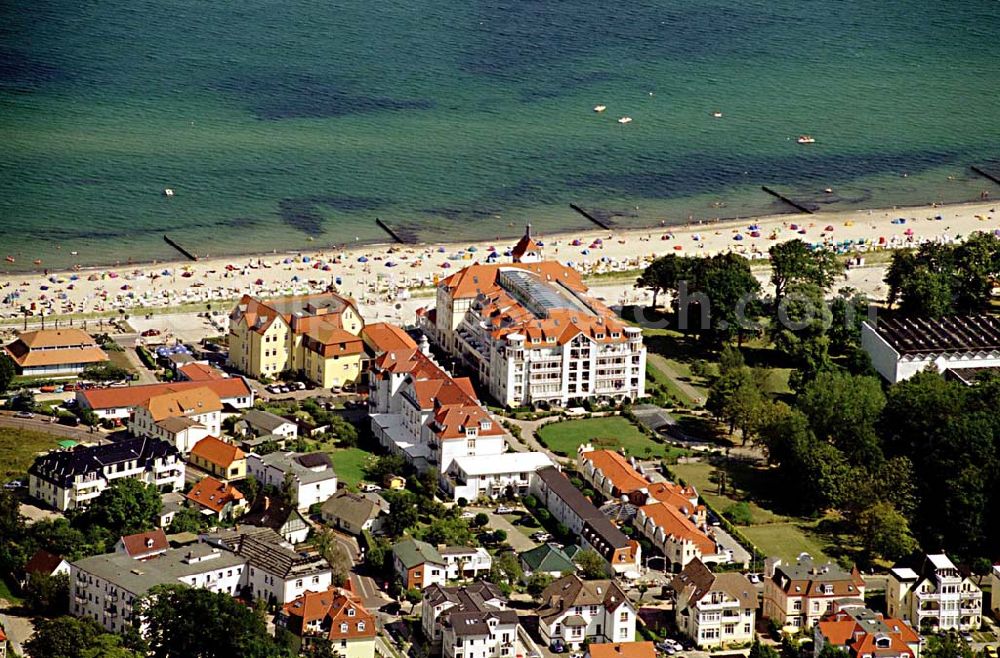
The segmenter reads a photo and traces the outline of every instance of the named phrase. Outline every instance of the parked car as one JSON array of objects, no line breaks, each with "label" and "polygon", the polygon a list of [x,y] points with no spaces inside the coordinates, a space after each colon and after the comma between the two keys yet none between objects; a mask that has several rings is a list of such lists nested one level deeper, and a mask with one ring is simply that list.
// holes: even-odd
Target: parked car
[{"label": "parked car", "polygon": [[538,542],[546,542],[552,539],[552,535],[547,532],[536,532],[531,535],[531,539]]},{"label": "parked car", "polygon": [[363,483],[360,487],[361,491],[366,493],[373,492],[378,492],[383,489],[379,485],[368,483]]},{"label": "parked car", "polygon": [[305,383],[300,381],[301,382],[295,382],[295,388],[300,391],[305,390],[306,390],[306,385]]},{"label": "parked car", "polygon": [[27,484],[24,480],[16,479],[4,484],[4,489],[12,490],[24,488],[27,488]]},{"label": "parked car", "polygon": [[998,658],[998,647],[995,645],[986,645],[983,649],[983,656],[986,658]]},{"label": "parked car", "polygon": [[464,511],[460,516],[461,519],[468,520],[474,519],[476,515],[474,512],[470,511]]},{"label": "parked car", "polygon": [[566,647],[563,641],[558,638],[556,638],[551,641],[550,646],[550,650],[554,653],[563,653],[566,651]]},{"label": "parked car", "polygon": [[156,329],[151,328],[142,332],[140,336],[147,337],[153,337],[161,335],[160,331]]},{"label": "parked car", "polygon": [[30,412],[24,411],[19,411],[14,414],[15,417],[20,418],[29,419],[34,418],[34,414]]},{"label": "parked car", "polygon": [[509,514],[514,513],[515,509],[505,506],[501,505],[496,508],[495,513],[498,514]]},{"label": "parked car", "polygon": [[758,584],[762,582],[761,576],[755,573],[751,573],[747,575],[748,580],[753,584]]}]

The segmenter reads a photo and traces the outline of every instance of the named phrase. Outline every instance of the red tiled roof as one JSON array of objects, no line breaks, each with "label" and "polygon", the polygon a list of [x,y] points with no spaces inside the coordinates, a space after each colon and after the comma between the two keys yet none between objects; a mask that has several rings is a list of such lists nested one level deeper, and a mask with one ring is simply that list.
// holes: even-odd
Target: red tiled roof
[{"label": "red tiled roof", "polygon": [[[315,621],[326,621],[330,629],[327,637],[331,640],[350,640],[376,637],[375,618],[363,606],[358,598],[345,590],[332,588],[322,592],[307,592],[293,601],[285,604],[283,608],[286,614],[295,621],[293,628],[303,628],[308,624]],[[363,626],[363,630],[359,630],[359,624]]]},{"label": "red tiled roof", "polygon": [[183,374],[189,381],[206,381],[226,379],[226,375],[217,369],[205,364],[199,363],[189,363],[178,368],[179,372]]},{"label": "red tiled roof", "polygon": [[699,529],[682,513],[671,505],[658,502],[641,507],[640,509],[649,519],[669,537],[673,537],[689,541],[704,555],[710,555],[715,553],[716,549],[715,543],[703,532]]},{"label": "red tiled roof", "polygon": [[192,457],[196,456],[221,467],[227,469],[231,466],[233,462],[241,459],[245,459],[246,456],[244,452],[234,445],[215,437],[210,436],[201,440],[192,448],[191,455]]},{"label": "red tiled roof", "polygon": [[395,350],[410,350],[418,348],[416,342],[402,329],[395,325],[383,322],[366,324],[362,330],[361,335],[368,344],[379,353]]},{"label": "red tiled roof", "polygon": [[592,658],[656,658],[656,654],[654,643],[650,641],[639,641],[637,642],[609,643],[589,644],[587,650]]},{"label": "red tiled roof", "polygon": [[25,565],[23,570],[27,574],[42,573],[47,575],[52,573],[64,559],[44,549],[38,549]]},{"label": "red tiled roof", "polygon": [[636,471],[624,456],[617,452],[609,450],[595,450],[582,453],[582,459],[589,461],[598,470],[619,490],[619,494],[628,494],[641,489],[647,489],[651,484]]},{"label": "red tiled roof", "polygon": [[98,389],[89,389],[80,393],[92,409],[110,409],[136,407],[153,397],[168,393],[203,387],[211,389],[220,399],[226,399],[251,396],[251,390],[243,379],[238,377],[216,380],[192,381],[122,387],[113,387]]},{"label": "red tiled roof", "polygon": [[212,389],[205,386],[200,386],[193,388],[168,392],[151,397],[141,405],[149,410],[150,414],[154,421],[159,421],[172,417],[198,415],[222,410],[222,404],[220,398]]},{"label": "red tiled roof", "polygon": [[228,503],[243,500],[244,496],[239,490],[232,486],[221,482],[213,477],[207,476],[193,487],[187,495],[187,499],[217,513],[221,511]]},{"label": "red tiled roof", "polygon": [[155,552],[164,551],[168,548],[168,543],[162,527],[152,531],[123,536],[121,539],[127,554],[134,558]]}]

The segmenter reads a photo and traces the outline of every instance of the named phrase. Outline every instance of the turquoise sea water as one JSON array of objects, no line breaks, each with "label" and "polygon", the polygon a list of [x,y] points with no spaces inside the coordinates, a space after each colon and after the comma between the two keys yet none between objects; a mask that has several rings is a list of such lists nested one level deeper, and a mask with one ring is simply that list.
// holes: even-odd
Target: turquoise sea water
[{"label": "turquoise sea water", "polygon": [[[1000,1],[945,3],[928,0],[648,0],[332,1],[35,0],[0,5],[0,252],[17,256],[13,268],[95,263],[177,257],[160,237],[167,232],[200,254],[254,252],[387,239],[373,224],[377,216],[419,240],[513,236],[527,219],[543,230],[591,227],[567,206],[571,202],[609,213],[620,227],[789,210],[758,189],[767,183],[799,199],[845,208],[977,199],[982,189],[1000,197],[1000,188],[968,171],[970,163],[1000,169]],[[813,134],[817,144],[797,145],[796,135]]]}]

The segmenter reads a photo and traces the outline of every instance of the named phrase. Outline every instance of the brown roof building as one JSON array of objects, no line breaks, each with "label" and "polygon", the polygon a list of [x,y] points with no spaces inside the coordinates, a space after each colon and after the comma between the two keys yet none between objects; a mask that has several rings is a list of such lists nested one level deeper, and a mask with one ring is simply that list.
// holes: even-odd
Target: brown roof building
[{"label": "brown roof building", "polygon": [[166,552],[169,547],[164,530],[159,528],[152,531],[123,536],[119,540],[115,547],[115,553],[124,553],[136,560],[145,560]]},{"label": "brown roof building", "polygon": [[763,597],[763,615],[781,626],[787,625],[802,629],[810,628],[826,614],[834,609],[835,602],[840,599],[864,599],[865,583],[856,567],[850,573],[831,561],[824,564],[815,562],[808,554],[802,554],[795,564],[782,564],[780,560],[773,562],[772,573],[766,574]]},{"label": "brown roof building", "polygon": [[34,376],[72,374],[79,373],[88,366],[107,362],[109,357],[90,335],[80,329],[48,329],[21,333],[17,339],[4,348],[15,363],[19,375]]}]

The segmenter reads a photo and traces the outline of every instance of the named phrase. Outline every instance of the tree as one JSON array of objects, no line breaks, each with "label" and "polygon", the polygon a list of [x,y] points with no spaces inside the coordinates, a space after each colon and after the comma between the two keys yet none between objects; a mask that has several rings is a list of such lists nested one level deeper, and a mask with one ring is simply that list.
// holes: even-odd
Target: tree
[{"label": "tree", "polygon": [[549,574],[542,572],[534,572],[529,578],[527,584],[527,591],[529,595],[536,599],[540,598],[545,589],[553,582],[554,578]]},{"label": "tree", "polygon": [[814,285],[824,291],[829,289],[837,275],[842,271],[834,252],[828,249],[813,249],[800,239],[774,244],[769,249],[770,262],[772,271],[771,281],[775,289],[775,301],[780,301],[785,295],[789,287],[797,283],[806,283]]},{"label": "tree", "polygon": [[132,375],[132,371],[109,363],[101,363],[103,364],[92,365],[85,368],[80,376],[95,381],[108,381],[125,380],[130,379]]},{"label": "tree", "polygon": [[80,522],[73,525],[96,524],[107,529],[113,534],[118,536],[146,531],[157,527],[162,506],[160,494],[154,484],[146,485],[134,478],[118,478],[111,483],[79,518]]},{"label": "tree", "polygon": [[819,654],[818,658],[848,658],[850,654],[846,651],[837,646],[827,641],[823,646]]},{"label": "tree", "polygon": [[383,482],[387,475],[398,474],[404,469],[405,462],[401,456],[392,454],[393,455],[383,455],[368,464],[365,470],[366,477],[373,482]]},{"label": "tree", "polygon": [[56,616],[68,613],[69,587],[69,579],[67,574],[61,574],[51,575],[43,573],[35,573],[30,576],[24,591],[24,596],[28,608],[35,614],[46,616]]},{"label": "tree", "polygon": [[198,533],[206,530],[209,526],[206,517],[195,508],[185,507],[179,510],[174,516],[167,531],[171,534],[182,533]]},{"label": "tree", "polygon": [[798,365],[801,380],[808,381],[815,377],[817,373],[830,368],[828,329],[832,322],[832,314],[825,301],[823,289],[814,284],[806,282],[796,282],[787,289],[786,294],[777,304],[770,332],[778,350],[788,355]]},{"label": "tree", "polygon": [[488,515],[482,512],[478,512],[473,519],[473,523],[476,527],[481,528],[487,526],[489,523],[489,519]]},{"label": "tree", "polygon": [[908,555],[918,548],[918,544],[912,535],[906,518],[901,514],[888,502],[880,502],[874,504],[861,514],[860,523],[860,534],[863,545],[867,551],[892,562]]},{"label": "tree", "polygon": [[0,355],[0,396],[9,390],[11,383],[16,376],[16,365],[12,358],[4,351]]},{"label": "tree", "polygon": [[499,585],[504,584],[511,586],[522,580],[523,572],[518,555],[511,550],[506,550],[497,554],[493,561],[488,578],[489,581]]},{"label": "tree", "polygon": [[745,502],[738,502],[730,505],[723,510],[722,514],[732,523],[736,525],[750,525],[753,521],[753,516],[749,505]]},{"label": "tree", "polygon": [[816,379],[806,385],[797,401],[797,406],[809,420],[810,426],[817,438],[828,441],[841,450],[851,463],[877,466],[883,458],[879,440],[875,428],[886,401],[879,380],[873,377],[854,376],[844,372],[826,371],[817,374]]},{"label": "tree", "polygon": [[830,340],[830,351],[834,354],[843,354],[852,349],[860,349],[861,322],[867,318],[871,303],[866,295],[850,287],[840,288],[838,297],[833,298],[830,303],[831,323],[827,334]]},{"label": "tree", "polygon": [[736,369],[728,369],[715,380],[709,390],[706,408],[718,418],[728,422],[730,435],[738,428],[741,432],[744,443],[753,436],[762,420],[766,400],[762,390],[761,382],[762,378],[761,373],[744,366]]},{"label": "tree", "polygon": [[589,549],[580,551],[574,556],[574,561],[580,570],[581,576],[585,579],[602,579],[607,577],[607,566],[603,558],[595,551]]},{"label": "tree", "polygon": [[474,537],[467,523],[459,518],[451,517],[439,518],[432,519],[430,524],[422,528],[415,533],[417,537],[433,545],[454,545],[465,546],[474,544]]},{"label": "tree", "polygon": [[153,658],[185,658],[193,656],[204,658],[224,658],[232,656],[244,656],[258,658],[280,656],[284,654],[267,632],[262,610],[254,610],[240,603],[229,594],[178,585],[155,586],[139,602],[139,613],[148,623],[146,635],[149,646],[149,655]]},{"label": "tree", "polygon": [[391,514],[386,515],[382,530],[390,537],[399,537],[416,525],[419,518],[419,514],[416,502],[416,497],[409,491],[384,491],[383,496],[390,504]]},{"label": "tree", "polygon": [[778,658],[778,652],[772,647],[768,645],[762,645],[757,637],[754,638],[749,654],[749,658]]},{"label": "tree", "polygon": [[34,633],[24,646],[30,658],[138,658],[139,654],[124,647],[121,636],[104,632],[103,628],[93,619],[63,616],[52,619],[38,619],[35,623]]},{"label": "tree", "polygon": [[313,544],[320,556],[324,558],[332,567],[332,581],[335,586],[342,587],[347,582],[352,565],[352,562],[344,547],[338,542],[332,530],[324,527],[318,530],[313,540]]},{"label": "tree", "polygon": [[950,633],[944,633],[939,635],[931,635],[928,639],[926,646],[921,653],[926,658],[973,658],[973,653],[970,647],[956,636]]}]

